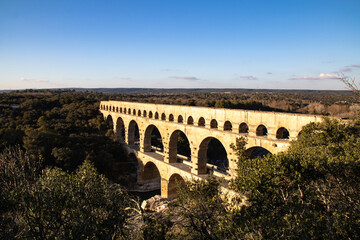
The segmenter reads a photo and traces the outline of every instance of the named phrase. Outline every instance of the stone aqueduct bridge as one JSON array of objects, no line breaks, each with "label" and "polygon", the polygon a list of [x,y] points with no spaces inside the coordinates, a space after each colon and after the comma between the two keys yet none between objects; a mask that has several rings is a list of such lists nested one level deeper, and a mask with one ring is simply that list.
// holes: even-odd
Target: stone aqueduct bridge
[{"label": "stone aqueduct bridge", "polygon": [[[237,157],[230,146],[239,136],[246,136],[249,155],[254,149],[264,148],[272,153],[277,153],[287,149],[291,140],[295,139],[303,126],[311,122],[321,122],[321,116],[286,113],[213,108],[140,103],[116,101],[101,101],[100,110],[106,120],[113,122],[114,130],[117,136],[128,145],[129,152],[135,154],[139,162],[138,175],[138,182],[161,181],[161,196],[166,197],[175,196],[174,187],[176,180],[206,178],[208,170],[207,159],[207,151],[209,142],[214,138],[221,142],[226,151],[229,167],[222,175],[227,178],[235,175]],[[177,145],[178,137],[181,132],[185,134],[189,142],[191,154],[190,161],[180,161],[177,152]],[[151,134],[155,126],[160,133],[163,146],[163,153],[153,152],[151,144]],[[138,128],[139,142],[135,142],[135,132]]]}]

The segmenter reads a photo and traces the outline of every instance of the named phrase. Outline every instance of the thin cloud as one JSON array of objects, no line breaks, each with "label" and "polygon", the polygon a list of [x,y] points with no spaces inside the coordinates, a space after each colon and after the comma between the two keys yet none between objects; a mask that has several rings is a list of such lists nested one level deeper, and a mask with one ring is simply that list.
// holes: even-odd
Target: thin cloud
[{"label": "thin cloud", "polygon": [[343,68],[339,70],[342,72],[350,72],[353,70],[350,68]]},{"label": "thin cloud", "polygon": [[193,76],[169,76],[169,78],[183,80],[193,81],[197,81],[201,79],[198,78]]},{"label": "thin cloud", "polygon": [[248,76],[239,76],[239,78],[249,80],[259,80],[255,77],[250,75]]},{"label": "thin cloud", "polygon": [[267,72],[268,75],[271,75],[273,73],[271,72]]},{"label": "thin cloud", "polygon": [[35,79],[21,78],[19,79],[22,81],[27,82],[42,83],[47,83],[51,82],[49,80]]},{"label": "thin cloud", "polygon": [[348,67],[356,68],[360,68],[360,64],[354,64],[347,66]]},{"label": "thin cloud", "polygon": [[344,77],[336,73],[321,73],[320,75],[316,76],[303,76],[291,78],[288,79],[291,80],[317,80],[332,79],[336,80],[341,79]]},{"label": "thin cloud", "polygon": [[132,80],[132,78],[130,77],[114,77],[115,80]]}]

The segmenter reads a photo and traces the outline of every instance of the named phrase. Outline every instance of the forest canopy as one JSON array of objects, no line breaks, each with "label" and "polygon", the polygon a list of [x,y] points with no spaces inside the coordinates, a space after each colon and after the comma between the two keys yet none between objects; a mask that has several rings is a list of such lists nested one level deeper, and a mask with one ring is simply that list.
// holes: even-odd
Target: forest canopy
[{"label": "forest canopy", "polygon": [[[304,107],[321,102],[328,109],[336,105],[345,105],[347,110],[356,105],[356,98],[350,97],[345,99],[337,96],[315,96],[313,100],[284,93],[250,93],[244,95],[232,93],[201,93],[170,95],[132,94],[105,94],[93,92],[78,92],[66,90],[27,90],[0,94],[0,236],[4,239],[81,239],[85,238],[106,239],[358,239],[360,235],[360,181],[359,177],[360,163],[360,122],[354,107],[353,120],[345,121],[326,119],[321,123],[312,123],[304,127],[297,140],[292,142],[290,147],[286,152],[261,158],[249,159],[245,154],[246,139],[240,138],[234,145],[238,158],[238,174],[231,184],[232,189],[241,196],[247,196],[247,204],[239,208],[235,207],[243,203],[241,198],[230,201],[222,193],[221,188],[224,183],[220,179],[210,178],[206,181],[187,181],[177,186],[178,196],[163,212],[145,212],[139,207],[140,203],[125,190],[133,179],[129,176],[125,151],[114,136],[112,128],[107,125],[99,111],[99,101],[104,100],[119,100],[217,107],[265,110],[299,111]],[[288,108],[291,104],[291,98],[300,107]],[[332,113],[320,112],[327,115]]]}]

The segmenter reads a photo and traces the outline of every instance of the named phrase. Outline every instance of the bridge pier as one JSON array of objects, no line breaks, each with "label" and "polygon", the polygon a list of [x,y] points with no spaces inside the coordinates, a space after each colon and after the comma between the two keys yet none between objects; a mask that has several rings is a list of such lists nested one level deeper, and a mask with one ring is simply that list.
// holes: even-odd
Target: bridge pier
[{"label": "bridge pier", "polygon": [[161,178],[161,197],[163,198],[167,198],[169,197],[168,192],[169,194],[169,188],[168,190],[169,185],[169,181],[167,179],[163,178]]},{"label": "bridge pier", "polygon": [[207,172],[207,168],[206,161],[199,161],[199,157],[201,159],[200,155],[202,155],[202,157],[206,158],[206,149],[205,151],[201,151],[201,154],[199,150],[199,155],[193,153],[191,156],[191,173],[197,175],[202,174],[206,174]]}]

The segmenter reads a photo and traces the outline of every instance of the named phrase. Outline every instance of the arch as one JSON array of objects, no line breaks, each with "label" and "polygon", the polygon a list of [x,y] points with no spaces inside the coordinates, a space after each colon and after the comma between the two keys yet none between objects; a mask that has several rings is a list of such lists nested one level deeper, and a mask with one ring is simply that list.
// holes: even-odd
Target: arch
[{"label": "arch", "polygon": [[129,153],[128,157],[130,162],[137,167],[139,163],[139,161],[135,154],[131,152],[132,153]]},{"label": "arch", "polygon": [[133,109],[133,115],[136,115],[136,111],[137,110]]},{"label": "arch", "polygon": [[119,108],[117,106],[116,108],[116,112],[119,112]]},{"label": "arch", "polygon": [[248,125],[244,122],[240,124],[239,129],[239,133],[249,133],[249,129]]},{"label": "arch", "polygon": [[172,121],[170,122],[174,121],[174,117],[173,114],[170,114],[169,117],[169,121]]},{"label": "arch", "polygon": [[230,121],[225,121],[224,126],[224,131],[232,131],[232,125]]},{"label": "arch", "polygon": [[120,106],[120,113],[122,113],[122,108]]},{"label": "arch", "polygon": [[115,112],[115,106],[113,106],[112,111]]},{"label": "arch", "polygon": [[155,117],[154,115],[155,119],[159,119],[159,115],[158,112],[155,112]]},{"label": "arch", "polygon": [[141,180],[146,181],[155,181],[159,183],[160,186],[161,177],[160,173],[156,165],[152,162],[147,162],[149,163],[146,163],[143,169],[142,174]]},{"label": "arch", "polygon": [[193,125],[194,124],[194,120],[193,120],[192,116],[189,116],[187,120],[187,124],[189,125]]},{"label": "arch", "polygon": [[117,138],[120,142],[124,142],[125,140],[125,126],[122,118],[120,117],[117,118],[116,127],[116,134]]},{"label": "arch", "polygon": [[288,130],[286,128],[282,127],[281,127],[277,130],[276,137],[278,139],[289,139],[289,135],[290,135]]},{"label": "arch", "polygon": [[138,159],[134,153],[129,153],[128,158],[128,164],[126,165],[127,167],[123,170],[127,173],[127,178],[130,178],[128,185],[130,185],[137,182],[137,172],[139,164],[139,160]]},{"label": "arch", "polygon": [[205,127],[205,119],[202,117],[200,117],[198,121],[198,126],[203,127]]},{"label": "arch", "polygon": [[183,119],[182,115],[179,115],[178,118],[178,123],[183,123]]},{"label": "arch", "polygon": [[149,152],[153,150],[157,150],[161,152],[163,152],[163,148],[162,137],[157,127],[156,126],[151,124],[146,128],[144,138],[144,150],[145,152]]},{"label": "arch", "polygon": [[189,141],[187,137],[183,131],[179,130],[175,130],[171,135],[170,137],[169,144],[169,163],[173,163],[178,161],[178,155],[181,155],[187,158],[186,160],[191,160],[191,151]]},{"label": "arch", "polygon": [[229,164],[228,158],[227,157],[227,153],[223,144],[217,139],[213,137],[206,137],[201,143],[199,147],[198,156],[198,168],[199,174],[203,174],[208,172],[207,169],[207,163],[212,164],[217,170],[224,171],[228,168]]},{"label": "arch", "polygon": [[152,111],[149,111],[149,113],[148,117],[151,118],[153,117],[153,115]]},{"label": "arch", "polygon": [[108,106],[106,106],[106,110],[108,111]]},{"label": "arch", "polygon": [[111,115],[108,115],[106,119],[106,125],[107,125],[109,129],[113,129],[114,125],[114,123]]},{"label": "arch", "polygon": [[132,109],[128,108],[128,114],[131,114],[131,110]]},{"label": "arch", "polygon": [[263,125],[262,124],[258,126],[256,130],[256,135],[259,136],[267,136],[268,130],[267,132],[267,128]]},{"label": "arch", "polygon": [[218,123],[216,119],[212,119],[210,123],[210,128],[214,128],[217,129],[218,127]]},{"label": "arch", "polygon": [[250,148],[245,151],[246,156],[252,159],[260,157],[260,158],[264,157],[269,154],[271,154],[272,153],[265,148],[259,146],[255,146]]},{"label": "arch", "polygon": [[138,116],[141,116],[141,110],[138,110]]},{"label": "arch", "polygon": [[143,112],[143,117],[147,117],[147,113],[145,109]]},{"label": "arch", "polygon": [[165,113],[162,113],[161,118],[161,120],[166,120],[166,116]]},{"label": "arch", "polygon": [[139,129],[138,125],[135,120],[131,120],[129,124],[128,133],[128,145],[139,145],[140,136],[139,135]]},{"label": "arch", "polygon": [[176,174],[171,175],[171,176],[168,183],[168,198],[171,199],[176,198],[178,196],[177,189],[178,184],[185,184],[185,182],[183,178],[178,174],[174,173]]}]

